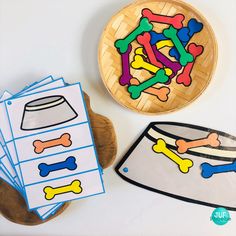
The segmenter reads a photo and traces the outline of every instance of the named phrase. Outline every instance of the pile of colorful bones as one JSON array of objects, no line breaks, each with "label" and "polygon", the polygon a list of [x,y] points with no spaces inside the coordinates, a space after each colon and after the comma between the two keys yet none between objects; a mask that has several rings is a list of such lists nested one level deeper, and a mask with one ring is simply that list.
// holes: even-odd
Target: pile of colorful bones
[{"label": "pile of colorful bones", "polygon": [[[155,14],[149,9],[146,8],[142,10],[142,16],[138,26],[123,39],[119,39],[115,42],[115,46],[121,56],[122,64],[122,74],[119,80],[120,86],[128,86],[128,91],[132,99],[138,99],[142,93],[146,93],[155,96],[162,102],[166,102],[171,91],[170,86],[169,85],[175,80],[177,84],[187,87],[191,86],[192,82],[191,73],[198,55],[199,56],[203,53],[204,47],[193,42],[192,39],[195,34],[200,32],[203,28],[203,24],[195,19],[193,18],[188,21],[187,26],[184,26],[185,16],[182,14],[177,14],[174,16],[167,16]],[[142,81],[138,78],[134,78],[131,73],[130,67],[138,70],[142,69],[150,72],[151,76],[144,81]],[[152,23],[156,24],[165,24],[169,26],[169,28],[165,28],[162,32],[157,32],[153,31],[154,27]],[[169,48],[167,56],[162,50],[167,47]],[[132,61],[130,59],[131,51],[134,51],[134,57]],[[139,43],[140,47],[133,48],[133,43]],[[155,87],[159,84],[161,87]]]}]

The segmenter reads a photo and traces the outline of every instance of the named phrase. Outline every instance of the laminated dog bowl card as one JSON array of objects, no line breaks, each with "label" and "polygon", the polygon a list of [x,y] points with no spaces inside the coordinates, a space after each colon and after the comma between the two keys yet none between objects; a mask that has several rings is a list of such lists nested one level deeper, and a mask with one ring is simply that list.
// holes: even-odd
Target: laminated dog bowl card
[{"label": "laminated dog bowl card", "polygon": [[[8,123],[4,124],[7,119],[4,108],[0,113],[1,114],[0,119],[1,119],[0,126],[0,130],[1,138],[0,140],[3,150],[4,148],[5,154],[0,160],[1,167],[0,169],[1,179],[2,179],[16,189],[25,199],[25,192],[20,180],[20,170],[18,172],[13,163],[13,159],[10,153],[11,149],[9,149],[7,143],[5,142],[10,132],[9,128]],[[59,86],[58,82],[59,80],[63,83],[60,83],[60,87],[65,85],[63,79],[59,79],[55,80],[50,76],[40,81],[28,86],[19,93],[13,95],[6,90],[0,100],[0,109],[2,109],[2,104],[4,107],[3,101],[12,97],[16,97],[20,95],[25,94],[31,90],[35,90],[41,87],[41,91],[47,88],[49,83]],[[51,205],[46,207],[37,208],[34,212],[43,220],[49,217],[50,215],[55,213],[62,204]],[[14,146],[11,147],[14,148]]]},{"label": "laminated dog bowl card", "polygon": [[[56,211],[64,202],[104,193],[104,188],[99,164],[97,158],[91,129],[80,83],[71,85],[65,85],[63,79],[54,80],[50,77],[39,82],[27,87],[17,94],[13,96],[9,95],[4,95],[3,101],[0,105],[0,117],[1,123],[0,127],[2,136],[1,140],[3,156],[1,159],[2,166],[0,172],[2,179],[15,187],[25,198],[30,210],[35,210],[43,220]],[[6,159],[4,163],[2,161],[3,157]]]},{"label": "laminated dog bowl card", "polygon": [[[19,177],[20,185],[23,186],[23,183],[20,171],[16,154],[16,152],[13,141],[11,143],[12,137],[13,139],[12,134],[9,122],[8,123],[8,118],[6,110],[4,103],[0,103],[0,115],[1,113],[0,120],[0,126],[2,134],[4,138],[3,140],[4,140],[3,146],[6,146],[6,150],[10,156],[10,158],[12,162]],[[29,87],[16,95],[15,94],[12,98],[18,97],[22,95],[23,92],[24,94],[25,95],[30,94],[33,92],[31,91],[37,92],[44,91],[42,90],[60,87],[64,86],[64,81],[63,79],[59,79],[51,81],[49,79],[51,78],[47,78],[35,85]]]},{"label": "laminated dog bowl card", "polygon": [[[25,191],[21,177],[20,169],[19,168],[19,164],[14,166],[14,163],[17,163],[16,153],[13,142],[7,142],[10,138],[11,133],[9,124],[7,120],[7,116],[4,104],[0,103],[1,114],[0,118],[1,120],[0,125],[1,143],[7,156],[1,160],[4,174],[8,176],[11,175],[9,179],[14,179],[14,188],[19,191],[25,199]],[[58,79],[54,79],[50,76],[40,81],[26,87],[20,92],[14,95],[13,95],[6,91],[1,98],[1,102],[12,97],[18,97],[24,95],[30,94],[33,92],[38,92],[53,88],[61,87],[65,85],[63,78]],[[62,203],[45,207],[38,208],[33,211],[38,214],[41,219],[44,220],[57,211],[62,205]],[[10,184],[7,178],[3,178],[4,181]]]},{"label": "laminated dog bowl card", "polygon": [[236,137],[216,130],[193,125],[170,122],[152,122],[133,145],[116,168],[116,172],[125,180],[133,184],[146,189],[185,201],[213,207],[224,207],[230,210],[236,210],[235,193],[236,195],[236,178],[235,174],[236,168]]}]

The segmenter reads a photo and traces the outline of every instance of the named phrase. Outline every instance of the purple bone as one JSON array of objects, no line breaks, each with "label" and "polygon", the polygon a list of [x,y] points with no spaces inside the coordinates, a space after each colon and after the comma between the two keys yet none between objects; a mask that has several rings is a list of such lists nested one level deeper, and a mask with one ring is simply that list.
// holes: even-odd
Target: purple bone
[{"label": "purple bone", "polygon": [[178,71],[181,70],[182,67],[180,63],[171,61],[171,60],[158,50],[154,44],[152,47],[155,55],[158,61],[160,61],[165,67],[170,68],[173,72],[171,76],[169,77],[172,78],[176,75],[177,75]]},{"label": "purple bone", "polygon": [[128,49],[125,53],[121,54],[120,52],[122,64],[122,74],[119,80],[120,85],[125,86],[125,85],[129,85],[130,83],[130,81],[133,77],[130,72],[130,64],[129,57],[132,50],[132,48],[131,44],[129,44]]}]

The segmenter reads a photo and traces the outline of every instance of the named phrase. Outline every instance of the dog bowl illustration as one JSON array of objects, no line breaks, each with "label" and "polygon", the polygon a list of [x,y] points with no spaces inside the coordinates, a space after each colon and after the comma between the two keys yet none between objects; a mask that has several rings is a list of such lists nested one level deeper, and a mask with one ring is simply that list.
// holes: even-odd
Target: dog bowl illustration
[{"label": "dog bowl illustration", "polygon": [[149,190],[185,201],[213,207],[224,207],[230,210],[236,210],[236,203],[235,199],[236,193],[236,137],[216,130],[193,125],[171,122],[155,122],[150,124],[144,132],[133,145],[121,161],[116,168],[116,172],[125,180],[135,185]]},{"label": "dog bowl illustration", "polygon": [[24,111],[21,124],[21,129],[26,131],[47,128],[68,122],[76,118],[78,115],[71,105],[68,102],[64,96],[58,95],[50,96],[37,99],[29,102],[25,104]]}]

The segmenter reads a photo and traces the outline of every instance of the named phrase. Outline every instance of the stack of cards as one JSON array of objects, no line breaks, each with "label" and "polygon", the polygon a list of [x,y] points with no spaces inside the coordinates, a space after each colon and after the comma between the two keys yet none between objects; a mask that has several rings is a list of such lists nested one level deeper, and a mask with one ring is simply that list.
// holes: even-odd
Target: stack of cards
[{"label": "stack of cards", "polygon": [[102,172],[98,162],[97,156],[85,103],[83,97],[83,93],[79,83],[71,85],[65,84],[63,78],[55,80],[50,76],[40,81],[28,86],[18,93],[13,95],[5,91],[1,98],[0,107],[0,177],[9,184],[20,192],[23,197],[24,197],[30,211],[35,211],[43,221],[56,212],[64,202],[104,193],[104,188],[102,178]]}]

